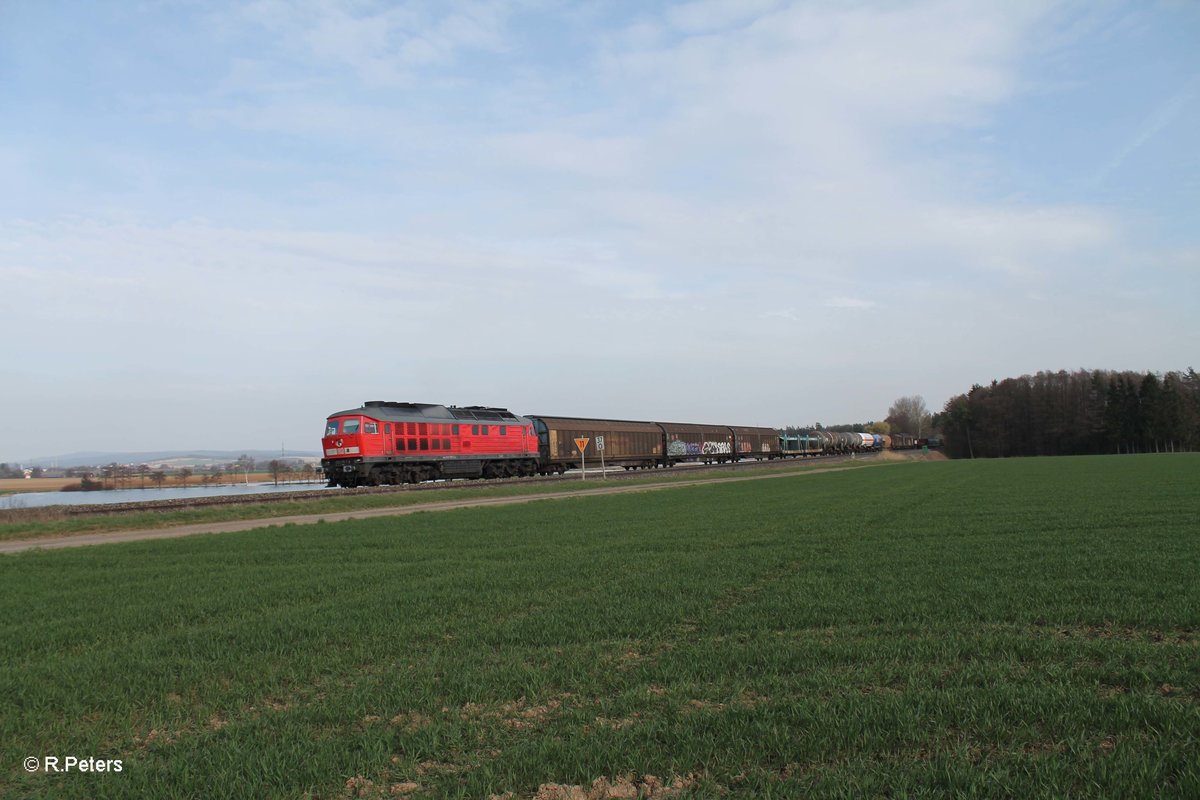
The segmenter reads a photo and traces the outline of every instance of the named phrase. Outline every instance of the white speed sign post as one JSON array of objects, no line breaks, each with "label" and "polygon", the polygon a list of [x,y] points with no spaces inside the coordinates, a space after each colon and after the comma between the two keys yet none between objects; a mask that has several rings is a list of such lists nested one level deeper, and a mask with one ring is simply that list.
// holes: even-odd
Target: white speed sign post
[{"label": "white speed sign post", "polygon": [[586,476],[585,453],[586,447],[590,439],[586,437],[578,437],[574,439],[574,441],[581,456],[581,480],[585,480]]},{"label": "white speed sign post", "polygon": [[606,479],[606,471],[604,457],[605,443],[604,436],[598,434],[595,438],[595,445],[597,450],[600,454],[602,469],[602,479]]}]

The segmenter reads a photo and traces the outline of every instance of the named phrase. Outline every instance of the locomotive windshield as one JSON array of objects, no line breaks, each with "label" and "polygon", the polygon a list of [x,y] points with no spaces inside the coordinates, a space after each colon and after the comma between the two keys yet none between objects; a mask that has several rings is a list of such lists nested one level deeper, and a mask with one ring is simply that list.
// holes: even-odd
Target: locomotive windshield
[{"label": "locomotive windshield", "polygon": [[344,421],[342,433],[346,434],[353,434],[359,432],[361,420],[356,418],[357,419],[348,419]]},{"label": "locomotive windshield", "polygon": [[337,435],[339,431],[339,420],[328,420],[324,435],[327,436]]}]

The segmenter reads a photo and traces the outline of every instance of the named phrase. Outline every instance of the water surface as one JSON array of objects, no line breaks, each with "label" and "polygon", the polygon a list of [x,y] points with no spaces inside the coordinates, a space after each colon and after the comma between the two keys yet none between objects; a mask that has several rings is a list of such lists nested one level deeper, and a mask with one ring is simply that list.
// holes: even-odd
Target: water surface
[{"label": "water surface", "polygon": [[40,492],[18,493],[0,496],[0,509],[47,507],[61,505],[98,505],[196,497],[243,495],[319,490],[325,488],[324,481],[316,482],[263,483],[188,486],[184,487],[137,488],[113,490],[64,492]]}]

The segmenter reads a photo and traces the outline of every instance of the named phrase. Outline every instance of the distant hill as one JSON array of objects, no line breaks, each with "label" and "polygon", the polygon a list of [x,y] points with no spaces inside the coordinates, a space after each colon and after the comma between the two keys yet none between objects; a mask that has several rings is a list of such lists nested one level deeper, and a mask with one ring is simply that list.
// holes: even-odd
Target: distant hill
[{"label": "distant hill", "polygon": [[[189,451],[164,451],[123,453],[115,452],[80,452],[54,456],[39,457],[28,462],[21,461],[22,466],[60,467],[65,468],[116,463],[121,464],[168,463],[173,466],[205,466],[217,463],[223,464],[234,461],[244,454],[263,464],[282,456],[279,450],[248,450],[226,451],[195,450]],[[283,458],[318,461],[322,457],[318,451],[299,451],[291,450],[282,452]]]}]

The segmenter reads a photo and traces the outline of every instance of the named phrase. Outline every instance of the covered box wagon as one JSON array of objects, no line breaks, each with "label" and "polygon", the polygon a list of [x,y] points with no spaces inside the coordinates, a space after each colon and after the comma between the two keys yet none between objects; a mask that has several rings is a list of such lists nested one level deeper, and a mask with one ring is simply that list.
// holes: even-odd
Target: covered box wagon
[{"label": "covered box wagon", "polygon": [[757,459],[772,459],[782,456],[782,449],[779,432],[774,428],[731,426],[735,442],[735,451],[740,459],[752,458]]},{"label": "covered box wagon", "polygon": [[[561,472],[579,467],[582,461],[599,466],[601,462],[598,438],[602,439],[603,460],[606,465],[634,468],[653,468],[663,459],[663,435],[660,426],[651,422],[579,418],[567,418],[530,415],[538,440],[540,468],[543,473]],[[575,439],[588,439],[581,455]]]},{"label": "covered box wagon", "polygon": [[676,423],[658,423],[664,435],[667,461],[670,464],[693,461],[724,463],[734,458],[734,437],[731,428],[723,426]]}]

